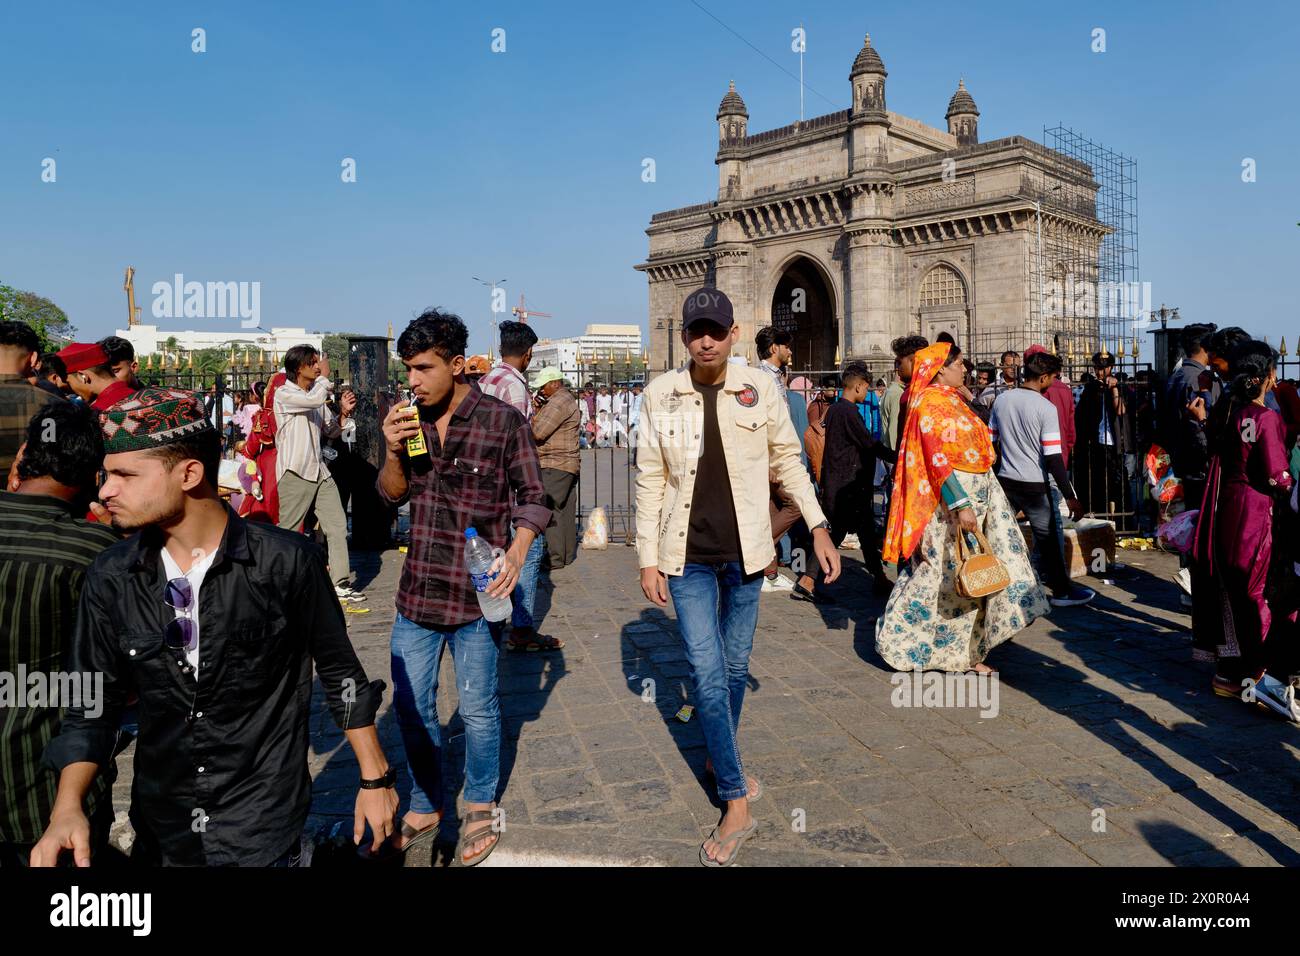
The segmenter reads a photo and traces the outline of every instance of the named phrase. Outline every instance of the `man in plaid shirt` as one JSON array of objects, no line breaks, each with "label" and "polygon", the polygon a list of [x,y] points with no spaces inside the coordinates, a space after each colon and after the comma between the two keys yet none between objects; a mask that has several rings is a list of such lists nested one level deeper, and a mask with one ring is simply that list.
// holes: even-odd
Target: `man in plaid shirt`
[{"label": "man in plaid shirt", "polygon": [[24,323],[13,321],[0,321],[0,482],[6,477],[24,437],[31,418],[48,403],[62,400],[31,384],[28,379],[32,372],[33,363],[39,355],[39,341],[34,331]]},{"label": "man in plaid shirt", "polygon": [[[506,549],[489,594],[495,598],[512,594],[532,542],[541,535],[549,520],[535,442],[523,416],[504,402],[485,394],[464,375],[468,333],[460,317],[431,308],[413,321],[396,342],[418,405],[419,420],[411,420],[407,404],[394,406],[382,422],[387,453],[376,487],[389,503],[411,502],[411,540],[398,591],[391,647],[395,707],[413,782],[410,807],[392,846],[401,851],[436,833],[442,817],[441,742],[436,700],[440,660],[447,645],[452,651],[466,741],[465,798],[468,806],[459,855],[463,865],[477,865],[493,850],[502,833],[494,807],[499,778],[501,723],[497,681],[497,661],[503,626],[483,619],[464,559],[465,529],[472,527],[492,546]],[[405,441],[422,431],[432,466],[422,474],[411,468]]]},{"label": "man in plaid shirt", "polygon": [[532,358],[532,348],[537,340],[537,335],[526,323],[507,321],[499,324],[501,357],[479,381],[479,386],[485,393],[493,396],[512,406],[523,414],[526,421],[531,421],[533,412],[530,392],[525,374]]}]

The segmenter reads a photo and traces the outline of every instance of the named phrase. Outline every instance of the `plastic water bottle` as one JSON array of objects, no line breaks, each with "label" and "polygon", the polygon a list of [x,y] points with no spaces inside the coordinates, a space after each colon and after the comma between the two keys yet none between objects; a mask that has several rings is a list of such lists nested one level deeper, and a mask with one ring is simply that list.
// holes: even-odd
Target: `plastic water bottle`
[{"label": "plastic water bottle", "polygon": [[500,622],[510,616],[512,609],[512,600],[509,594],[500,598],[493,597],[486,592],[499,573],[493,573],[491,569],[495,561],[505,553],[502,548],[494,548],[486,541],[478,536],[476,529],[471,527],[464,532],[466,540],[465,549],[465,559],[483,616],[488,622]]}]

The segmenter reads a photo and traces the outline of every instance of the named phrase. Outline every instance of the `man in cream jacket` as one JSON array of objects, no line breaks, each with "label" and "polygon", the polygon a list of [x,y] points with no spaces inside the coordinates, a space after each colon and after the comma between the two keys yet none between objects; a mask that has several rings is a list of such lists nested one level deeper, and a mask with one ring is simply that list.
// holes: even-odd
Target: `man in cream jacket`
[{"label": "man in cream jacket", "polygon": [[812,533],[815,554],[829,582],[839,576],[840,560],[800,455],[800,446],[785,404],[767,373],[727,361],[738,334],[730,301],[717,289],[705,287],[688,296],[683,308],[682,340],[691,358],[685,368],[658,376],[645,390],[639,418],[637,501],[637,542],[643,592],[655,605],[665,606],[671,593],[692,673],[694,697],[720,799],[726,802],[726,815],[700,850],[700,861],[707,866],[730,865],[756,826],[747,804],[761,795],[761,784],[744,774],[736,739],[756,624],[763,571],[774,557],[769,514],[769,466],[798,505]]}]

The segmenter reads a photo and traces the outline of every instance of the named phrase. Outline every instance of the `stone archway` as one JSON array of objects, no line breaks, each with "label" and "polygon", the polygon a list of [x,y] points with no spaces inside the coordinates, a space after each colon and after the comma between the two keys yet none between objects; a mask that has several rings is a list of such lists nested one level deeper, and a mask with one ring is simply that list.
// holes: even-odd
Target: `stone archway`
[{"label": "stone archway", "polygon": [[836,326],[834,292],[818,265],[807,256],[799,256],[788,263],[777,281],[772,297],[770,313],[772,327],[789,331],[793,335],[791,369],[834,370],[839,331]]}]

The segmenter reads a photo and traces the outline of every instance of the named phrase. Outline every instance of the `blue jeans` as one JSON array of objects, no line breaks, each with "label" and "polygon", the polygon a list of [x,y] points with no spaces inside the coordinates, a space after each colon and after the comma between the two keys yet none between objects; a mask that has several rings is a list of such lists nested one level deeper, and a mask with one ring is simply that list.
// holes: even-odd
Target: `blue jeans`
[{"label": "blue jeans", "polygon": [[736,740],[748,675],[748,667],[757,620],[763,573],[745,575],[738,561],[719,565],[687,563],[681,575],[667,578],[690,668],[697,712],[716,777],[719,799],[731,800],[746,796],[748,789]]},{"label": "blue jeans", "polygon": [[545,548],[544,536],[539,535],[535,538],[526,555],[516,587],[512,593],[513,608],[511,620],[512,627],[529,629],[536,628],[532,613],[535,601],[540,565]]},{"label": "blue jeans", "polygon": [[490,803],[495,799],[500,769],[501,727],[497,669],[501,624],[491,625],[481,617],[460,627],[425,628],[398,614],[392,627],[391,658],[395,708],[412,781],[410,812],[429,815],[443,807],[441,733],[436,701],[440,666],[444,647],[450,642],[459,698],[459,709],[465,728],[466,751],[464,798],[469,803]]}]

